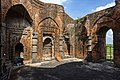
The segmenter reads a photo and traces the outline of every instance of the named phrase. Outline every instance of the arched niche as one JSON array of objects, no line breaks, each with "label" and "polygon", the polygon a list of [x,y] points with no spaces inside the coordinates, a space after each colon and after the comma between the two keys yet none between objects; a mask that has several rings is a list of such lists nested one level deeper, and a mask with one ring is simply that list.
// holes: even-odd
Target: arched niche
[{"label": "arched niche", "polygon": [[[38,42],[39,46],[38,44],[39,49],[41,46],[40,45],[44,46],[43,45],[43,44],[46,38],[50,38],[52,42],[53,46],[52,44],[52,56],[54,59],[54,55],[58,54],[59,52],[59,39],[60,31],[59,26],[55,20],[50,17],[47,17],[43,19],[39,22],[39,32],[41,33],[38,35],[42,37],[37,39],[42,41],[42,43],[40,42]],[[44,52],[43,50],[42,55]]]},{"label": "arched niche", "polygon": [[[25,8],[22,4],[16,4],[18,5],[13,5],[8,11],[6,14],[5,20],[4,22],[6,25],[6,27],[4,27],[5,33],[6,43],[6,47],[4,48],[5,52],[6,50],[7,56],[11,56],[9,58],[12,60],[14,60],[15,56],[15,46],[16,42],[20,42],[21,38],[23,38],[22,35],[23,37],[23,32],[24,32],[25,28],[31,27],[32,25],[32,20],[29,14]],[[24,34],[24,36],[27,36],[27,32],[26,34]],[[30,33],[30,30],[29,31]]]},{"label": "arched niche", "polygon": [[23,44],[19,43],[15,45],[15,57],[18,57],[23,58],[24,48]]},{"label": "arched niche", "polygon": [[43,55],[42,59],[45,60],[52,60],[53,54],[53,46],[52,48],[53,44],[51,38],[47,37],[44,39],[43,46]]}]

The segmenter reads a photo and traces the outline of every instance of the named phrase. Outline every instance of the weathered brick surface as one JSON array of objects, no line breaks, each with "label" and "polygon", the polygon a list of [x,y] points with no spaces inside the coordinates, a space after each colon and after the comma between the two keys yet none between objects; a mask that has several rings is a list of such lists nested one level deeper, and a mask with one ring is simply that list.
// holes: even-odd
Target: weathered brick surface
[{"label": "weathered brick surface", "polygon": [[[53,45],[49,47],[53,49],[51,51],[52,57],[50,58],[54,59],[58,59],[56,60],[61,61],[61,58],[63,58],[67,56],[65,55],[69,56],[81,58],[86,58],[88,53],[88,36],[90,33],[94,35],[92,39],[92,55],[94,60],[97,61],[97,60],[105,58],[106,51],[105,49],[105,45],[106,41],[105,40],[106,32],[110,29],[112,29],[114,33],[114,60],[116,64],[120,64],[119,45],[119,31],[120,31],[119,27],[120,21],[120,1],[116,0],[116,6],[97,12],[90,14],[89,14],[82,18],[81,23],[78,23],[76,27],[75,22],[75,21],[67,15],[64,11],[64,10],[63,6],[49,3],[44,3],[38,0],[1,0],[1,18],[2,22],[1,33],[1,42],[3,46],[0,52],[5,54],[6,61],[7,60],[12,59],[14,62],[16,55],[16,45],[20,42],[23,46],[24,54],[23,54],[25,63],[26,62],[36,62],[43,61],[43,56],[45,56],[44,42],[47,38],[51,39],[51,42],[46,45],[52,44]],[[106,28],[103,26],[107,26]],[[34,42],[35,44],[32,43]]]},{"label": "weathered brick surface", "polygon": [[[44,54],[45,56],[44,52],[45,52],[43,48],[43,40],[45,37],[53,39],[52,40],[52,54],[53,59],[61,60],[60,48],[60,44],[64,39],[65,38],[60,39],[60,35],[63,35],[66,26],[72,22],[72,24],[74,24],[74,20],[67,15],[66,14],[64,11],[64,10],[63,6],[54,4],[46,3],[44,3],[38,0],[3,0],[1,1],[2,13],[2,23],[5,24],[2,28],[2,45],[3,45],[2,49],[2,53],[5,53],[6,55],[6,59],[10,60],[9,59],[11,58],[14,62],[16,56],[17,56],[16,50],[16,46],[19,42],[20,43],[23,45],[23,51],[24,61],[25,63],[30,62],[33,60],[33,62],[37,62],[42,61]],[[33,38],[37,43],[35,46],[33,43]],[[65,24],[65,19],[67,20]],[[67,46],[63,46],[66,48],[67,48]],[[36,36],[35,40],[34,37],[34,36]],[[34,51],[38,50],[37,51],[37,52]],[[61,54],[63,55],[65,53]],[[63,47],[62,45],[61,47]],[[65,51],[61,51],[63,52]],[[35,35],[36,34],[38,35]]]},{"label": "weathered brick surface", "polygon": [[[120,29],[118,26],[120,25],[120,12],[119,8],[120,6],[119,2],[120,2],[119,0],[116,0],[116,6],[106,9],[101,11],[86,15],[85,18],[86,16],[86,21],[85,19],[83,23],[83,20],[80,25],[80,22],[77,27],[79,27],[79,29],[76,28],[76,35],[78,35],[78,39],[80,39],[82,35],[77,33],[79,33],[80,30],[80,34],[82,29],[85,26],[87,34],[89,35],[91,33],[93,35],[92,40],[92,54],[94,61],[96,61],[100,59],[105,59],[106,55],[106,34],[109,29],[112,29],[113,31],[114,41],[113,39],[114,51],[114,61],[116,64],[120,64],[120,60],[119,47],[119,34],[118,36]],[[80,53],[79,48],[80,47],[83,45],[80,43],[82,41],[79,41],[76,39],[77,40],[76,45],[76,52]],[[88,43],[88,38],[87,41],[85,42],[86,46],[85,44],[86,47]],[[86,51],[85,53],[87,56],[88,51]],[[98,43],[95,42],[97,41]]]}]

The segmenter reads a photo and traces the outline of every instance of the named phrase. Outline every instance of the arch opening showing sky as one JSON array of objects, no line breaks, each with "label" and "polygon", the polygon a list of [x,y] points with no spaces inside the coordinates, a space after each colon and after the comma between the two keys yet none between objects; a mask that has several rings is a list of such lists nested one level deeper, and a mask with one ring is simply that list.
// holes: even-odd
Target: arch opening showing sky
[{"label": "arch opening showing sky", "polygon": [[113,33],[112,29],[111,29],[107,31],[106,36],[106,43],[109,44],[113,44]]}]

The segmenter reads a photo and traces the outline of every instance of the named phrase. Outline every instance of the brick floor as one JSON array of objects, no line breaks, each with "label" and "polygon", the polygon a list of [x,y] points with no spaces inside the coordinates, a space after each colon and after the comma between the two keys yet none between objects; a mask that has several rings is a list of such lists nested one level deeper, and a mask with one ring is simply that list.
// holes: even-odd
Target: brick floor
[{"label": "brick floor", "polygon": [[20,71],[19,69],[15,75],[17,75],[19,76],[15,79],[11,79],[14,80],[120,80],[120,69],[114,66],[113,63],[107,62],[98,63],[94,63],[82,61],[78,59],[69,59],[71,58],[64,60],[61,62],[60,63],[56,61],[51,61],[40,63],[33,64],[20,69]]}]

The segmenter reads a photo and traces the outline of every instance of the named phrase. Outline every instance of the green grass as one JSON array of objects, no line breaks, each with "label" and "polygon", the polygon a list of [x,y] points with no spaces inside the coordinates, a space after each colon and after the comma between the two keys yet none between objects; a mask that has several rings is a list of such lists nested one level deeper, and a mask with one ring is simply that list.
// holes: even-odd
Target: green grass
[{"label": "green grass", "polygon": [[113,53],[114,49],[112,44],[107,44],[106,47],[106,59],[109,60],[113,60]]}]

